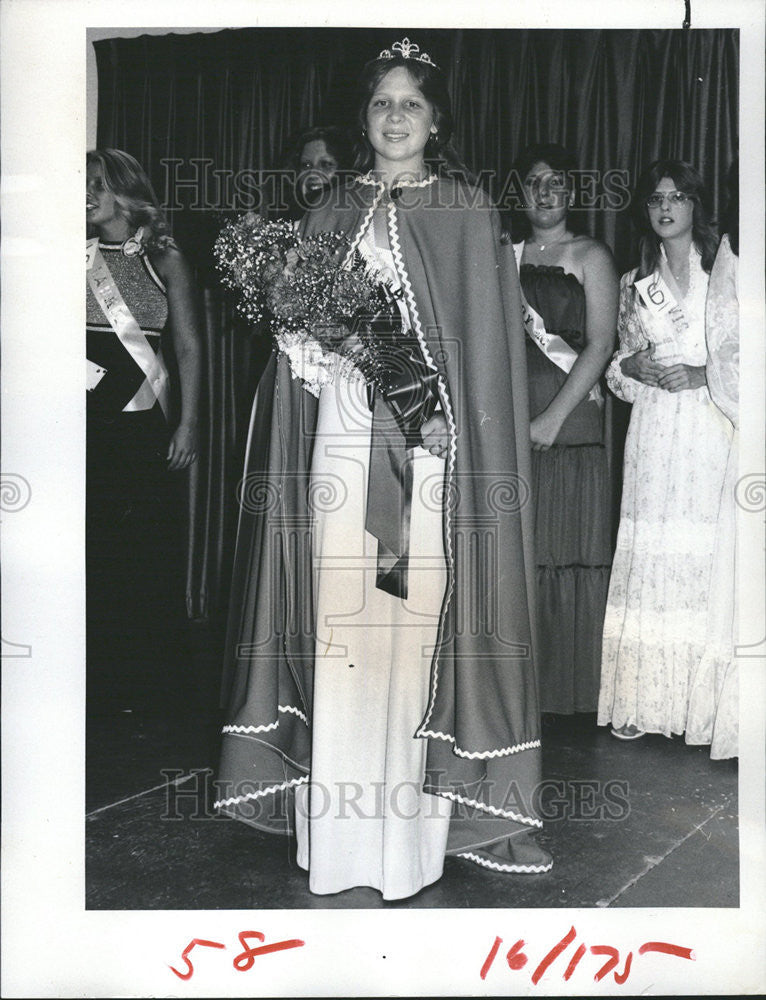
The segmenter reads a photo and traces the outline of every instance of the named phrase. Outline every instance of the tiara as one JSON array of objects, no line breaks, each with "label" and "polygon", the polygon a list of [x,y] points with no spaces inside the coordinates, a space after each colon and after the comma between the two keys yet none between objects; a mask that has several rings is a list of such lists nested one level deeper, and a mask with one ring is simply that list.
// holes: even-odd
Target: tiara
[{"label": "tiara", "polygon": [[378,57],[380,59],[392,59],[399,55],[406,60],[412,59],[412,60],[428,64],[438,69],[438,67],[426,52],[421,52],[419,46],[405,37],[399,42],[395,42],[390,49],[385,49],[381,51]]}]

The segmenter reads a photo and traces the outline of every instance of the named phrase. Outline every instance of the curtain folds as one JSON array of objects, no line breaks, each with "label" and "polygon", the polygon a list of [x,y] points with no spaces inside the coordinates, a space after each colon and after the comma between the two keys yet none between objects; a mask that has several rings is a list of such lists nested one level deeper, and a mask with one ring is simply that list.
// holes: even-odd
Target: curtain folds
[{"label": "curtain folds", "polygon": [[[582,210],[581,228],[612,246],[621,272],[632,265],[635,249],[625,198],[643,167],[662,154],[695,163],[707,181],[716,208],[723,207],[725,175],[738,145],[738,30],[485,30],[405,29],[230,29],[212,33],[109,39],[95,43],[99,80],[98,145],[126,149],[144,165],[171,220],[176,237],[198,271],[206,353],[207,454],[190,475],[187,607],[190,617],[203,617],[224,607],[237,514],[236,495],[252,398],[269,346],[234,318],[211,267],[210,249],[224,214],[258,205],[258,170],[273,168],[289,134],[314,124],[337,124],[356,131],[354,83],[364,62],[405,35],[419,43],[446,72],[455,112],[457,146],[474,171],[488,171],[486,183],[495,199],[515,189],[507,182],[514,157],[531,141],[559,141],[576,152],[581,170],[593,171],[591,203]],[[616,405],[614,439],[619,442],[622,417]],[[612,464],[616,481],[619,477],[619,449],[615,447]]]}]

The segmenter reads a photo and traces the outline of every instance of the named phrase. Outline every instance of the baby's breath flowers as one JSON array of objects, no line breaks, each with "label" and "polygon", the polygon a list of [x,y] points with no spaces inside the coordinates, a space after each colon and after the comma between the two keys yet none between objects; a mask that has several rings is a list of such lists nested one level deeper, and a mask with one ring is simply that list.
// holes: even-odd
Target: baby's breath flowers
[{"label": "baby's breath flowers", "polygon": [[238,310],[252,325],[264,324],[273,335],[277,349],[286,356],[293,378],[300,379],[304,388],[315,396],[340,373],[371,383],[382,394],[409,441],[433,409],[436,397],[435,374],[425,362],[417,339],[403,323],[395,292],[370,268],[359,253],[349,253],[350,243],[345,234],[330,231],[301,239],[289,222],[265,222],[259,215],[250,212],[224,225],[213,250],[224,285],[239,293]]},{"label": "baby's breath flowers", "polygon": [[349,240],[344,234],[334,232],[322,233],[301,239],[289,222],[266,222],[255,213],[248,213],[225,225],[215,243],[214,256],[224,284],[239,293],[238,310],[253,326],[265,320],[272,333],[307,331],[319,342],[329,348],[339,346],[348,333],[355,316],[366,311],[376,311],[379,306],[379,284],[357,254],[348,260]]}]

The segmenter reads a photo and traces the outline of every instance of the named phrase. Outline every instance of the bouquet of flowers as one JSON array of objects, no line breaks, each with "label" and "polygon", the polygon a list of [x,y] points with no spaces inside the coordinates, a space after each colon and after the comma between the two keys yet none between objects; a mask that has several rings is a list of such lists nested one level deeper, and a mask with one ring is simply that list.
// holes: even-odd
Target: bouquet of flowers
[{"label": "bouquet of flowers", "polygon": [[238,310],[252,323],[266,321],[280,350],[287,356],[293,378],[300,379],[304,388],[315,396],[340,373],[358,372],[368,384],[368,399],[372,416],[368,494],[377,500],[367,512],[366,528],[379,539],[378,587],[406,598],[409,521],[402,513],[409,510],[412,487],[412,468],[406,453],[421,441],[420,430],[435,410],[438,397],[437,372],[427,364],[417,337],[404,325],[394,292],[373,273],[359,254],[349,254],[350,243],[343,233],[320,233],[301,240],[289,222],[266,222],[252,212],[224,225],[213,250],[224,285],[239,292]]},{"label": "bouquet of flowers", "polygon": [[[266,321],[279,349],[288,356],[293,376],[301,379],[306,389],[316,395],[337,369],[344,346],[352,335],[360,331],[364,317],[379,317],[384,310],[390,322],[401,324],[386,302],[385,290],[357,254],[348,258],[349,240],[343,233],[328,232],[301,239],[289,222],[267,222],[252,212],[225,224],[215,244],[214,255],[224,284],[239,293],[238,311],[252,324]],[[369,356],[368,348],[363,348],[364,357],[354,357],[353,365],[361,370]]]},{"label": "bouquet of flowers", "polygon": [[[305,389],[317,397],[338,371],[355,369],[381,394],[397,422],[409,446],[419,441],[419,427],[433,412],[436,401],[436,374],[425,362],[417,338],[404,328],[393,292],[370,270],[360,254],[349,255],[349,240],[343,233],[327,232],[301,239],[290,222],[267,222],[252,212],[225,224],[213,249],[223,283],[239,293],[238,310],[252,324],[265,321],[275,338],[278,349],[287,355],[293,377],[301,380]],[[354,352],[346,351],[353,339]]]}]

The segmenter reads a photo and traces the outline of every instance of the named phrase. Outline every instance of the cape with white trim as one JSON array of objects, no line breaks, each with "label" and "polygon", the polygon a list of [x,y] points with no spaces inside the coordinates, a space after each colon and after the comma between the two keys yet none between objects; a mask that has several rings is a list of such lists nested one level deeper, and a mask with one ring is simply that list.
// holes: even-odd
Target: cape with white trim
[{"label": "cape with white trim", "polygon": [[[429,740],[425,790],[452,798],[467,821],[480,812],[489,841],[496,823],[499,836],[509,821],[539,827],[533,792],[540,782],[540,730],[533,646],[534,561],[532,547],[531,471],[525,349],[518,278],[512,245],[502,237],[498,215],[484,192],[447,177],[403,188],[387,214],[390,241],[416,333],[426,354],[439,370],[442,405],[453,436],[445,474],[444,523],[448,581],[432,667],[429,704],[416,736]],[[289,789],[309,778],[313,644],[309,473],[318,402],[292,378],[285,357],[274,354],[259,385],[247,457],[231,600],[224,691],[228,709],[220,778],[218,807],[261,828],[289,831]],[[331,202],[305,216],[301,234],[342,230],[354,242],[366,228],[382,188],[364,177],[333,192]],[[448,849],[461,847],[458,822]],[[462,845],[478,842],[474,834],[464,835]]]}]

